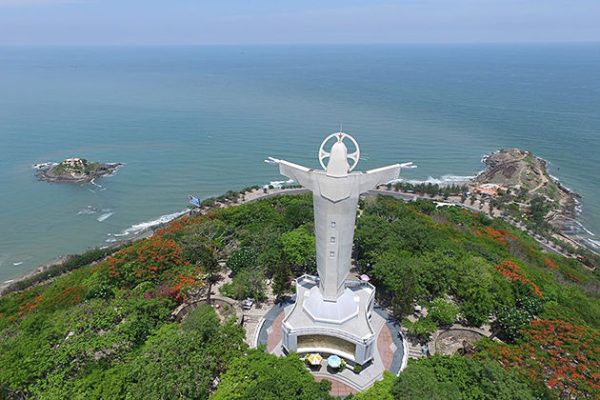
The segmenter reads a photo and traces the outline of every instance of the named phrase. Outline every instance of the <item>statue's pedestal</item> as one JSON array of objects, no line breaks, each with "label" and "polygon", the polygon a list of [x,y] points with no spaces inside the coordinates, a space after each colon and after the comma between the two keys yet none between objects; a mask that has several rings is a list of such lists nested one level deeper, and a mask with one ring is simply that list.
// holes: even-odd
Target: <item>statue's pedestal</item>
[{"label": "statue's pedestal", "polygon": [[375,288],[369,283],[349,280],[345,281],[345,288],[335,301],[327,301],[323,299],[319,286],[319,277],[304,275],[296,280],[296,303],[282,323],[283,347],[287,352],[308,353],[317,352],[327,354],[334,354],[362,365],[373,359],[376,337],[371,326],[370,320],[374,301]]}]

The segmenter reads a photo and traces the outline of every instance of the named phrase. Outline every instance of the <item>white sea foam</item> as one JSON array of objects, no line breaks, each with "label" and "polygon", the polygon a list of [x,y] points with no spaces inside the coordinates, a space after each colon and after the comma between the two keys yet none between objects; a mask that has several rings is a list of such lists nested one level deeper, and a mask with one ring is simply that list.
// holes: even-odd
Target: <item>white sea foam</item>
[{"label": "white sea foam", "polygon": [[491,156],[500,152],[500,150],[498,150],[482,155],[481,162],[481,163],[486,164],[487,161]]},{"label": "white sea foam", "polygon": [[267,188],[270,186],[274,187],[272,188],[280,189],[285,186],[288,185],[294,184],[296,182],[292,179],[288,179],[290,180],[282,181],[272,181],[262,187]]},{"label": "white sea foam", "polygon": [[589,243],[594,249],[600,249],[600,240],[596,240],[588,238],[584,240]]},{"label": "white sea foam", "polygon": [[142,232],[146,230],[154,227],[158,225],[165,224],[180,216],[184,215],[189,211],[184,210],[179,212],[169,214],[161,216],[157,219],[133,225],[125,230],[118,234],[113,234],[112,236],[118,237],[134,235]]},{"label": "white sea foam", "polygon": [[77,215],[91,215],[96,214],[98,210],[92,206],[90,205],[88,205],[88,206],[81,210],[77,212]]},{"label": "white sea foam", "polygon": [[106,165],[112,166],[117,165],[117,167],[109,174],[104,176],[108,177],[112,177],[115,176],[120,169],[126,164],[122,163],[109,163]]},{"label": "white sea foam", "polygon": [[98,188],[102,188],[104,187],[100,185],[95,182],[95,178],[91,180],[90,183],[91,184]]},{"label": "white sea foam", "polygon": [[589,235],[591,236],[595,236],[595,234],[588,229],[580,222],[576,220],[575,219],[576,224],[585,232]]},{"label": "white sea foam", "polygon": [[59,164],[55,162],[45,162],[43,163],[37,163],[32,166],[35,170],[45,169]]},{"label": "white sea foam", "polygon": [[102,222],[111,217],[114,213],[115,212],[106,212],[99,216],[97,219],[98,222]]},{"label": "white sea foam", "polygon": [[465,184],[470,182],[475,176],[444,175],[438,178],[433,177],[429,177],[425,180],[417,180],[400,178],[395,180],[390,181],[391,184],[400,182],[414,184],[412,185],[425,184],[436,184],[440,186],[448,186],[454,184]]},{"label": "white sea foam", "polygon": [[23,264],[23,261],[19,261],[21,262],[13,262],[13,266],[18,266]]}]

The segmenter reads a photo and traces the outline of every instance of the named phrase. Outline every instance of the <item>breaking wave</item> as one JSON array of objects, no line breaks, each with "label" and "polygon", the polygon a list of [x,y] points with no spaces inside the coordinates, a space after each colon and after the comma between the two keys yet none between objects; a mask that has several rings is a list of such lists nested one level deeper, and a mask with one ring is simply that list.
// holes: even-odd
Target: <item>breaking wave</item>
[{"label": "breaking wave", "polygon": [[98,217],[97,220],[98,222],[102,222],[111,217],[114,213],[115,212],[106,212]]},{"label": "breaking wave", "polygon": [[109,174],[104,176],[106,177],[110,177],[115,176],[120,169],[126,165],[123,163],[107,163],[107,165],[111,166],[115,166],[116,164],[116,168]]},{"label": "breaking wave", "polygon": [[37,170],[46,169],[53,166],[58,165],[58,163],[54,162],[46,162],[42,163],[37,163],[32,166],[33,168]]},{"label": "breaking wave", "polygon": [[588,238],[584,240],[593,248],[597,250],[600,250],[600,240],[596,240],[589,238]]},{"label": "breaking wave", "polygon": [[285,186],[288,185],[294,184],[295,182],[295,180],[291,179],[284,181],[272,181],[262,187],[267,188],[270,186],[274,187],[272,188],[280,189]]},{"label": "breaking wave", "polygon": [[401,178],[393,180],[388,183],[407,183],[415,185],[422,184],[436,184],[440,186],[447,186],[455,184],[466,184],[470,182],[476,176],[468,176],[448,175],[444,175],[438,178],[433,177],[429,177],[425,180],[421,180],[407,179]]},{"label": "breaking wave", "polygon": [[135,224],[124,230],[121,233],[110,235],[116,237],[124,237],[129,236],[136,235],[144,231],[152,228],[158,225],[165,224],[187,213],[187,209],[179,212],[164,215],[154,220],[144,222],[137,224]]},{"label": "breaking wave", "polygon": [[92,215],[97,213],[98,211],[96,208],[90,205],[88,205],[88,206],[82,209],[77,212],[77,215]]}]

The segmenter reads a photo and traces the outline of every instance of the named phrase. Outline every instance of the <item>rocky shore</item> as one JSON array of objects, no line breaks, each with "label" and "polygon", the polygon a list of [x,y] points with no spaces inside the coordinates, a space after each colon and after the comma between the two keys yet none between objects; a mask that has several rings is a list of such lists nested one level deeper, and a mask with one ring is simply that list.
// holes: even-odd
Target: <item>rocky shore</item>
[{"label": "rocky shore", "polygon": [[60,163],[51,163],[37,164],[34,166],[37,170],[36,175],[40,180],[57,183],[85,183],[101,177],[113,174],[123,164],[119,163],[109,163],[89,162],[85,159],[77,158],[72,158],[64,160]]},{"label": "rocky shore", "polygon": [[495,185],[499,191],[500,205],[506,208],[517,210],[534,217],[539,208],[543,214],[543,219],[552,227],[564,233],[571,233],[576,222],[578,205],[580,196],[567,188],[548,173],[548,165],[547,161],[536,156],[531,152],[519,149],[502,149],[484,157],[483,161],[487,167],[474,180],[474,184],[480,187]]}]

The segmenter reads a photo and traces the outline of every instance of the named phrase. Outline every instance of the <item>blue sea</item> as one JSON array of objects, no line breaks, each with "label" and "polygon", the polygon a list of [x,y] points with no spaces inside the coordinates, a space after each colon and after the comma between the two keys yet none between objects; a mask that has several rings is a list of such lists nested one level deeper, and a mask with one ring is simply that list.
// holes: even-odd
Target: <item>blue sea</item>
[{"label": "blue sea", "polygon": [[[186,208],[189,193],[204,198],[235,189],[281,179],[275,167],[262,162],[269,155],[316,167],[318,147],[325,136],[341,127],[357,139],[363,152],[359,170],[396,162],[414,161],[419,168],[403,172],[405,180],[451,180],[474,175],[483,168],[481,156],[502,147],[522,147],[550,161],[551,173],[583,197],[580,220],[592,241],[599,242],[590,232],[600,232],[600,44],[565,45],[480,45],[169,47],[0,47],[0,281],[12,279],[55,257],[126,238],[161,218],[166,221]],[[115,175],[84,185],[52,184],[35,180],[33,164],[59,161],[68,157],[126,164]]]}]

